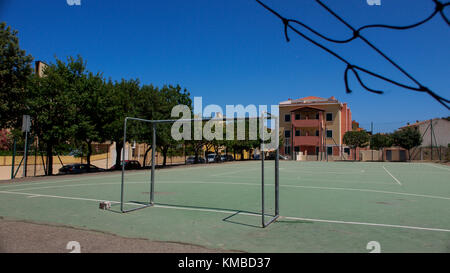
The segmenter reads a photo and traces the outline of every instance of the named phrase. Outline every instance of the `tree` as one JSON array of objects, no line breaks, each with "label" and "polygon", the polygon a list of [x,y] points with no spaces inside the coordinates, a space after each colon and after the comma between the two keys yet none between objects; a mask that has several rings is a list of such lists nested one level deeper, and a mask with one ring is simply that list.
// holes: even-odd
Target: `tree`
[{"label": "tree", "polygon": [[0,25],[0,128],[16,127],[19,126],[23,114],[26,114],[25,100],[26,96],[26,85],[27,79],[32,73],[31,63],[33,59],[31,55],[27,55],[26,52],[19,47],[19,41],[17,36],[18,32],[12,29],[3,22],[1,22]]},{"label": "tree", "polygon": [[373,149],[380,150],[386,147],[391,147],[393,142],[392,138],[389,134],[385,134],[377,133],[379,134],[375,134],[370,137],[370,147]]},{"label": "tree", "polygon": [[406,127],[406,128],[395,131],[392,135],[393,140],[393,144],[401,147],[407,150],[408,150],[408,155],[410,161],[411,159],[411,155],[410,150],[415,147],[421,145],[423,139],[419,131],[410,127]]},{"label": "tree", "polygon": [[344,135],[343,140],[344,144],[348,145],[350,148],[354,149],[355,153],[355,160],[356,158],[356,148],[360,148],[365,147],[369,145],[369,139],[370,141],[369,135],[366,131],[362,130],[360,131],[347,131]]},{"label": "tree", "polygon": [[[153,120],[156,113],[158,109],[155,107],[159,104],[158,101],[159,99],[158,88],[156,88],[152,85],[143,85],[139,93],[139,97],[136,103],[137,109],[137,117],[149,120]],[[145,167],[149,151],[153,148],[153,141],[152,137],[153,135],[152,128],[152,124],[146,124],[142,126],[139,126],[139,130],[137,138],[142,142],[148,144],[148,146],[144,153],[143,160],[143,167]]]},{"label": "tree", "polygon": [[[157,110],[154,114],[154,119],[172,119],[171,114],[173,106],[174,107],[177,105],[185,105],[192,109],[190,94],[186,89],[182,89],[179,85],[175,86],[170,85],[168,86],[164,85],[159,91],[159,96],[158,105],[154,105]],[[160,150],[163,156],[163,166],[167,165],[166,164],[167,154],[170,147],[173,147],[182,142],[173,139],[171,135],[171,128],[172,124],[168,123],[162,123],[157,125],[157,139],[156,143]]]},{"label": "tree", "polygon": [[139,80],[127,80],[123,79],[119,82],[113,83],[111,80],[106,83],[106,87],[108,90],[108,94],[105,100],[108,106],[106,109],[106,124],[104,127],[106,137],[116,143],[116,166],[121,166],[121,153],[123,146],[123,130],[125,117],[135,117],[137,109],[136,104],[138,100],[140,87],[139,86]]},{"label": "tree", "polygon": [[67,64],[62,61],[57,59],[55,64],[50,64],[46,69],[42,78],[37,75],[30,76],[27,95],[28,94],[26,103],[29,108],[29,112],[32,119],[32,127],[33,131],[39,138],[41,146],[45,148],[47,159],[47,166],[46,175],[52,175],[53,157],[54,149],[61,145],[66,145],[73,136],[76,131],[77,115],[77,106],[74,102],[74,96],[76,96],[85,67],[84,63],[80,57],[76,59],[69,57],[67,60]]},{"label": "tree", "polygon": [[78,82],[77,86],[76,93],[73,97],[74,103],[76,106],[76,120],[74,124],[74,133],[72,141],[75,144],[81,141],[83,146],[86,146],[87,154],[86,152],[87,164],[91,164],[92,146],[92,142],[101,142],[106,140],[107,136],[104,132],[103,128],[106,126],[108,117],[107,116],[107,109],[108,105],[106,100],[108,94],[105,83],[100,73],[94,75],[92,72],[85,72]]}]

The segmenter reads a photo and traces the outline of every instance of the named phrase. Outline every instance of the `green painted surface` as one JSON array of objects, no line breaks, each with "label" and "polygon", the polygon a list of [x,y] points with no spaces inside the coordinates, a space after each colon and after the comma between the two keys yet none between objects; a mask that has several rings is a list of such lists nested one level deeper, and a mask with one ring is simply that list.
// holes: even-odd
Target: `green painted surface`
[{"label": "green painted surface", "polygon": [[[28,220],[43,223],[53,223],[111,232],[126,237],[148,238],[152,240],[191,243],[213,248],[259,252],[370,252],[366,248],[368,241],[379,241],[382,252],[450,252],[450,168],[441,165],[418,163],[298,162],[280,161],[280,214],[284,217],[265,229],[260,228],[261,218],[258,214],[261,208],[260,161],[226,164],[217,164],[156,170],[156,207],[148,208],[125,214],[117,213],[120,205],[114,204],[111,211],[98,210],[99,200],[120,201],[120,172],[89,176],[76,176],[16,184],[0,185],[0,215],[8,218]],[[145,202],[149,200],[150,171],[126,172],[125,202]],[[269,161],[265,166],[266,185],[265,190],[267,213],[273,213],[274,179],[274,163]],[[130,203],[125,208],[136,207]]]}]

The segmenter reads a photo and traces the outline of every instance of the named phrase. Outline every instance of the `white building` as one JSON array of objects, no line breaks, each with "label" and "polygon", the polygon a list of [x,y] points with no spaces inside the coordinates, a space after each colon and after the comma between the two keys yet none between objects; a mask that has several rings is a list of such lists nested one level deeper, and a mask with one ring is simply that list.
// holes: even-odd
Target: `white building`
[{"label": "white building", "polygon": [[417,128],[420,132],[423,138],[423,141],[421,147],[428,147],[432,146],[449,147],[450,143],[450,121],[446,119],[439,118],[435,118],[435,119],[418,122],[400,128],[400,129],[408,127]]}]

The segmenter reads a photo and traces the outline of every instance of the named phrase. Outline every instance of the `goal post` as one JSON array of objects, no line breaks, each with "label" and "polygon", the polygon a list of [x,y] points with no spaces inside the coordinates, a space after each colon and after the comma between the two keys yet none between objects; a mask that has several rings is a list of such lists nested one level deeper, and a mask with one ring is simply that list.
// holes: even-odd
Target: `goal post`
[{"label": "goal post", "polygon": [[[260,133],[259,137],[261,140],[260,152],[261,168],[261,226],[265,228],[278,219],[279,215],[279,121],[278,117],[269,113],[264,113],[259,117],[250,117],[226,119],[206,118],[183,119],[149,120],[133,117],[126,117],[124,121],[123,138],[121,176],[121,188],[120,209],[122,213],[126,213],[137,210],[150,207],[155,205],[155,173],[156,163],[155,159],[156,155],[157,129],[157,124],[172,124],[176,122],[188,123],[197,122],[219,121],[224,122],[231,121],[235,122],[240,120],[242,121],[255,119],[261,123],[259,127]],[[140,203],[139,206],[129,209],[125,209],[124,206],[127,202],[125,200],[125,159],[126,155],[125,153],[127,141],[127,131],[129,121],[134,121],[146,123],[151,127],[151,170],[150,177],[148,201]],[[274,187],[274,214],[266,214],[267,210],[265,206],[265,171],[264,166],[266,147],[271,145],[265,144],[265,130],[264,125],[267,120],[274,120],[274,128],[270,128],[275,131],[275,142],[276,144],[274,150],[275,154]],[[270,219],[266,220],[268,216]]]}]

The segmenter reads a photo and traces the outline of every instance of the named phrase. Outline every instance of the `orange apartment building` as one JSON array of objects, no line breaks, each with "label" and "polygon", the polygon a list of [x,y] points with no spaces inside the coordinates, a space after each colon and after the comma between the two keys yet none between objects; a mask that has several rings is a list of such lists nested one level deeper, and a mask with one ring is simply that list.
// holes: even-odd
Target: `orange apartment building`
[{"label": "orange apartment building", "polygon": [[299,159],[299,155],[308,160],[316,160],[348,158],[351,153],[349,148],[343,144],[343,137],[346,132],[352,130],[352,118],[351,111],[347,104],[340,102],[334,97],[328,98],[323,98],[312,96],[293,100],[292,99],[279,103],[280,123],[280,130],[284,139],[283,147],[280,148],[281,154],[288,156],[292,159]]}]

